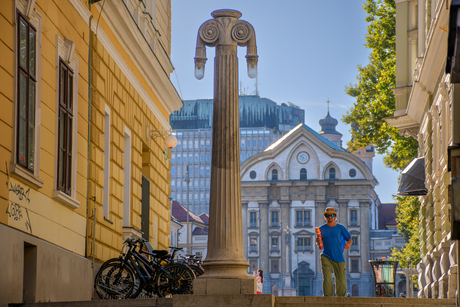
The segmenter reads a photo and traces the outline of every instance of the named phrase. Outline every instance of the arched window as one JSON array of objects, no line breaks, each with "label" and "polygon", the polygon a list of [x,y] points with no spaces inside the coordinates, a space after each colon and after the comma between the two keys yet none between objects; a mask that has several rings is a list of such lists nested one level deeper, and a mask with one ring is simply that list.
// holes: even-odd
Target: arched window
[{"label": "arched window", "polygon": [[336,172],[335,168],[330,168],[329,171],[329,179],[336,179]]},{"label": "arched window", "polygon": [[300,171],[300,180],[307,180],[307,170],[304,168],[303,167]]},{"label": "arched window", "polygon": [[273,169],[272,172],[272,180],[278,180],[278,173],[277,169]]}]

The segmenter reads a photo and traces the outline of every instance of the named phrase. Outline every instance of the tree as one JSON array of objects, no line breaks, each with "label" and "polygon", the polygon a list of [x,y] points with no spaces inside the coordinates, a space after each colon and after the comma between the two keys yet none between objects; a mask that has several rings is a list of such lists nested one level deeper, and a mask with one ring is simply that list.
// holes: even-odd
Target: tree
[{"label": "tree", "polygon": [[351,109],[343,116],[342,120],[353,127],[351,132],[352,138],[348,145],[352,151],[372,143],[379,154],[384,154],[384,162],[386,166],[396,170],[402,170],[417,154],[418,142],[412,138],[406,138],[398,134],[398,130],[383,120],[387,117],[392,117],[395,110],[395,100],[392,90],[395,86],[395,0],[367,0],[363,7],[367,14],[366,21],[369,23],[365,46],[372,50],[366,67],[358,66],[357,84],[351,84],[345,88],[347,94],[357,99]]},{"label": "tree", "polygon": [[[398,134],[398,129],[390,126],[383,118],[393,116],[395,109],[395,100],[392,90],[395,86],[395,36],[396,32],[395,11],[395,0],[367,0],[364,5],[364,9],[368,15],[365,20],[369,23],[365,46],[371,50],[368,64],[364,67],[358,66],[357,84],[351,84],[345,88],[347,94],[357,99],[354,105],[341,119],[352,126],[352,139],[348,144],[352,151],[373,144],[378,153],[384,155],[384,162],[386,166],[395,170],[402,170],[411,160],[417,156],[418,142],[411,137],[406,138]],[[393,258],[399,260],[401,267],[408,267],[410,261],[414,264],[420,262],[420,255],[418,225],[418,216],[420,205],[418,198],[414,197],[394,197],[397,204],[397,229],[407,242],[401,251],[395,249],[392,253]]]},{"label": "tree", "polygon": [[399,233],[404,237],[407,242],[401,251],[394,249],[392,252],[393,259],[399,261],[401,267],[409,267],[410,261],[415,266],[421,259],[420,254],[419,231],[419,224],[418,215],[420,208],[420,202],[418,198],[414,196],[410,197],[399,197],[395,197],[398,204],[396,208],[397,220],[397,228]]}]

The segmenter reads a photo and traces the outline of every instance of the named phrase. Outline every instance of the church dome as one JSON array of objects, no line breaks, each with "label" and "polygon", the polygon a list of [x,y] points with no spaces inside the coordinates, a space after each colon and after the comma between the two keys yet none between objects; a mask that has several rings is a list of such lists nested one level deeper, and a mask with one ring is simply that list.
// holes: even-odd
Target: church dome
[{"label": "church dome", "polygon": [[321,131],[319,131],[319,134],[337,134],[341,135],[342,134],[338,132],[335,127],[337,126],[338,122],[335,118],[331,117],[328,110],[327,116],[319,121],[319,123],[321,127]]}]

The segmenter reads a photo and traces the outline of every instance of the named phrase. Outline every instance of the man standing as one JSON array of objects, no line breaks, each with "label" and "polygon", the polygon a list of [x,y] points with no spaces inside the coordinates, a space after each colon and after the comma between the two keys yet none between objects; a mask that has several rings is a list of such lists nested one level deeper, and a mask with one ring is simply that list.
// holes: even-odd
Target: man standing
[{"label": "man standing", "polygon": [[351,237],[347,229],[341,224],[336,222],[337,216],[335,209],[331,207],[327,207],[324,213],[326,223],[320,227],[321,235],[322,238],[318,237],[316,239],[316,243],[320,245],[322,239],[323,246],[323,250],[321,254],[321,263],[323,278],[323,292],[324,296],[334,296],[334,287],[332,277],[332,270],[334,271],[336,286],[336,297],[345,296],[347,288],[346,281],[346,277],[345,260],[343,256],[343,249],[349,249],[352,243]]}]

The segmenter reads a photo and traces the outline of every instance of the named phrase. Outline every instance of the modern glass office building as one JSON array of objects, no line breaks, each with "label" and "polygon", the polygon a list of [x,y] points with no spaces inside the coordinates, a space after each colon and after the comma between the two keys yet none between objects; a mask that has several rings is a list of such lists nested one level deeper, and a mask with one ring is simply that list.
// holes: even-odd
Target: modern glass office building
[{"label": "modern glass office building", "polygon": [[[170,122],[175,132],[178,142],[177,146],[172,150],[171,161],[171,186],[172,190],[171,197],[185,205],[189,199],[190,210],[198,214],[203,213],[209,213],[209,203],[212,143],[212,125],[213,103],[212,99],[186,100],[180,111],[175,111],[170,117]],[[272,100],[254,95],[252,96],[239,96],[240,124],[240,158],[242,162],[253,155],[263,151],[282,136],[300,123],[304,123],[305,117],[305,111],[291,103],[278,105]],[[187,166],[189,167],[189,191],[187,194],[187,184],[184,180]]]}]

